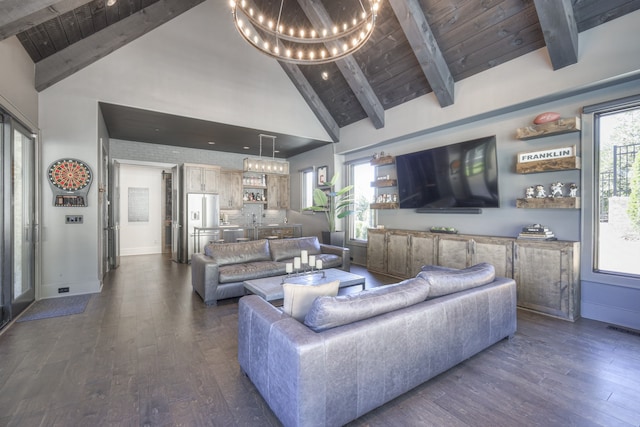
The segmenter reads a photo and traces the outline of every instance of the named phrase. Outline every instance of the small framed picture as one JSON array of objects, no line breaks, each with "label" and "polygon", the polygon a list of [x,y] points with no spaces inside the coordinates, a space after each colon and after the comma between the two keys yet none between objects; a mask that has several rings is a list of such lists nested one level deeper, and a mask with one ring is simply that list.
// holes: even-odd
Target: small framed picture
[{"label": "small framed picture", "polygon": [[317,186],[319,187],[323,187],[327,185],[327,181],[328,167],[326,166],[322,166],[317,168],[316,172],[317,180]]}]

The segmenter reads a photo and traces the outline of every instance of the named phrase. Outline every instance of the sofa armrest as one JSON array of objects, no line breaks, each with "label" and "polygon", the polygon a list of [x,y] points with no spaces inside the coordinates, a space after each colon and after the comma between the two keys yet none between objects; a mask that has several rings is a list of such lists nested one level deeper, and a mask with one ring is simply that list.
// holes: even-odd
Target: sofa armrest
[{"label": "sofa armrest", "polygon": [[321,253],[327,254],[331,254],[339,256],[342,258],[342,263],[340,269],[349,272],[350,270],[350,249],[348,248],[325,244],[320,244]]},{"label": "sofa armrest", "polygon": [[200,253],[192,254],[191,264],[192,276],[192,286],[194,290],[203,300],[208,305],[217,305],[217,290],[219,283],[219,266],[213,258]]}]

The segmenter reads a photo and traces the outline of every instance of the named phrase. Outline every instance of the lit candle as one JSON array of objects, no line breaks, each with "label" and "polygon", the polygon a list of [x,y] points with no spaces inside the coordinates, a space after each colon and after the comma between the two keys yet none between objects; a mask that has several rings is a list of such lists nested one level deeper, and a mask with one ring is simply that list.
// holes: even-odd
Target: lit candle
[{"label": "lit candle", "polygon": [[286,263],[286,273],[292,273],[293,271],[293,263]]},{"label": "lit candle", "polygon": [[302,250],[301,253],[301,260],[303,264],[307,264],[309,262],[308,257],[308,251],[306,250]]},{"label": "lit candle", "polygon": [[317,269],[321,269],[323,268],[323,264],[321,259],[318,259],[316,262],[316,267]]},{"label": "lit candle", "polygon": [[294,268],[296,269],[300,269],[301,265],[301,261],[300,257],[295,257],[294,260]]},{"label": "lit candle", "polygon": [[315,255],[309,255],[309,262],[308,262],[311,267],[314,267],[316,263]]}]

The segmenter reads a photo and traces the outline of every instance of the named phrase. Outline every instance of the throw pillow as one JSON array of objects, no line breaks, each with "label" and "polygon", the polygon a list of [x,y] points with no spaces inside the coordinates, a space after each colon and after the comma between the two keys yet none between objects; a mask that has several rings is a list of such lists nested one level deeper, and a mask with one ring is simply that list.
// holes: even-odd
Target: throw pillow
[{"label": "throw pillow", "polygon": [[311,307],[316,298],[320,296],[336,296],[339,288],[339,279],[328,283],[316,285],[283,283],[283,288],[284,294],[283,311],[293,317],[298,321],[303,322],[307,313]]},{"label": "throw pillow", "polygon": [[436,268],[432,269],[423,267],[422,271],[416,276],[423,279],[430,283],[429,299],[462,291],[487,284],[493,282],[495,278],[495,269],[493,265],[486,263],[480,263],[464,269],[454,269],[447,271],[447,269]]},{"label": "throw pillow", "polygon": [[348,324],[407,307],[424,301],[429,293],[429,285],[425,280],[418,278],[412,278],[399,283],[366,290],[358,293],[333,297],[321,297],[316,299],[303,322],[311,329],[317,332]]}]

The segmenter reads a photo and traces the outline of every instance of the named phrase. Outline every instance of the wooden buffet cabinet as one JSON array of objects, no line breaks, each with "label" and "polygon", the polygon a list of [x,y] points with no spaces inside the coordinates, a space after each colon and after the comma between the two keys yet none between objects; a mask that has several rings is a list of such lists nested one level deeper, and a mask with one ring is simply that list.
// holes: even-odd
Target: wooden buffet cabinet
[{"label": "wooden buffet cabinet", "polygon": [[484,261],[495,266],[497,276],[514,278],[517,284],[517,302],[520,307],[571,321],[577,320],[580,312],[579,252],[579,243],[566,241],[538,241],[520,240],[513,238],[455,234],[446,234],[418,231],[391,229],[368,229],[367,270],[403,279],[416,276],[423,265],[431,264],[454,268],[464,268]]}]

